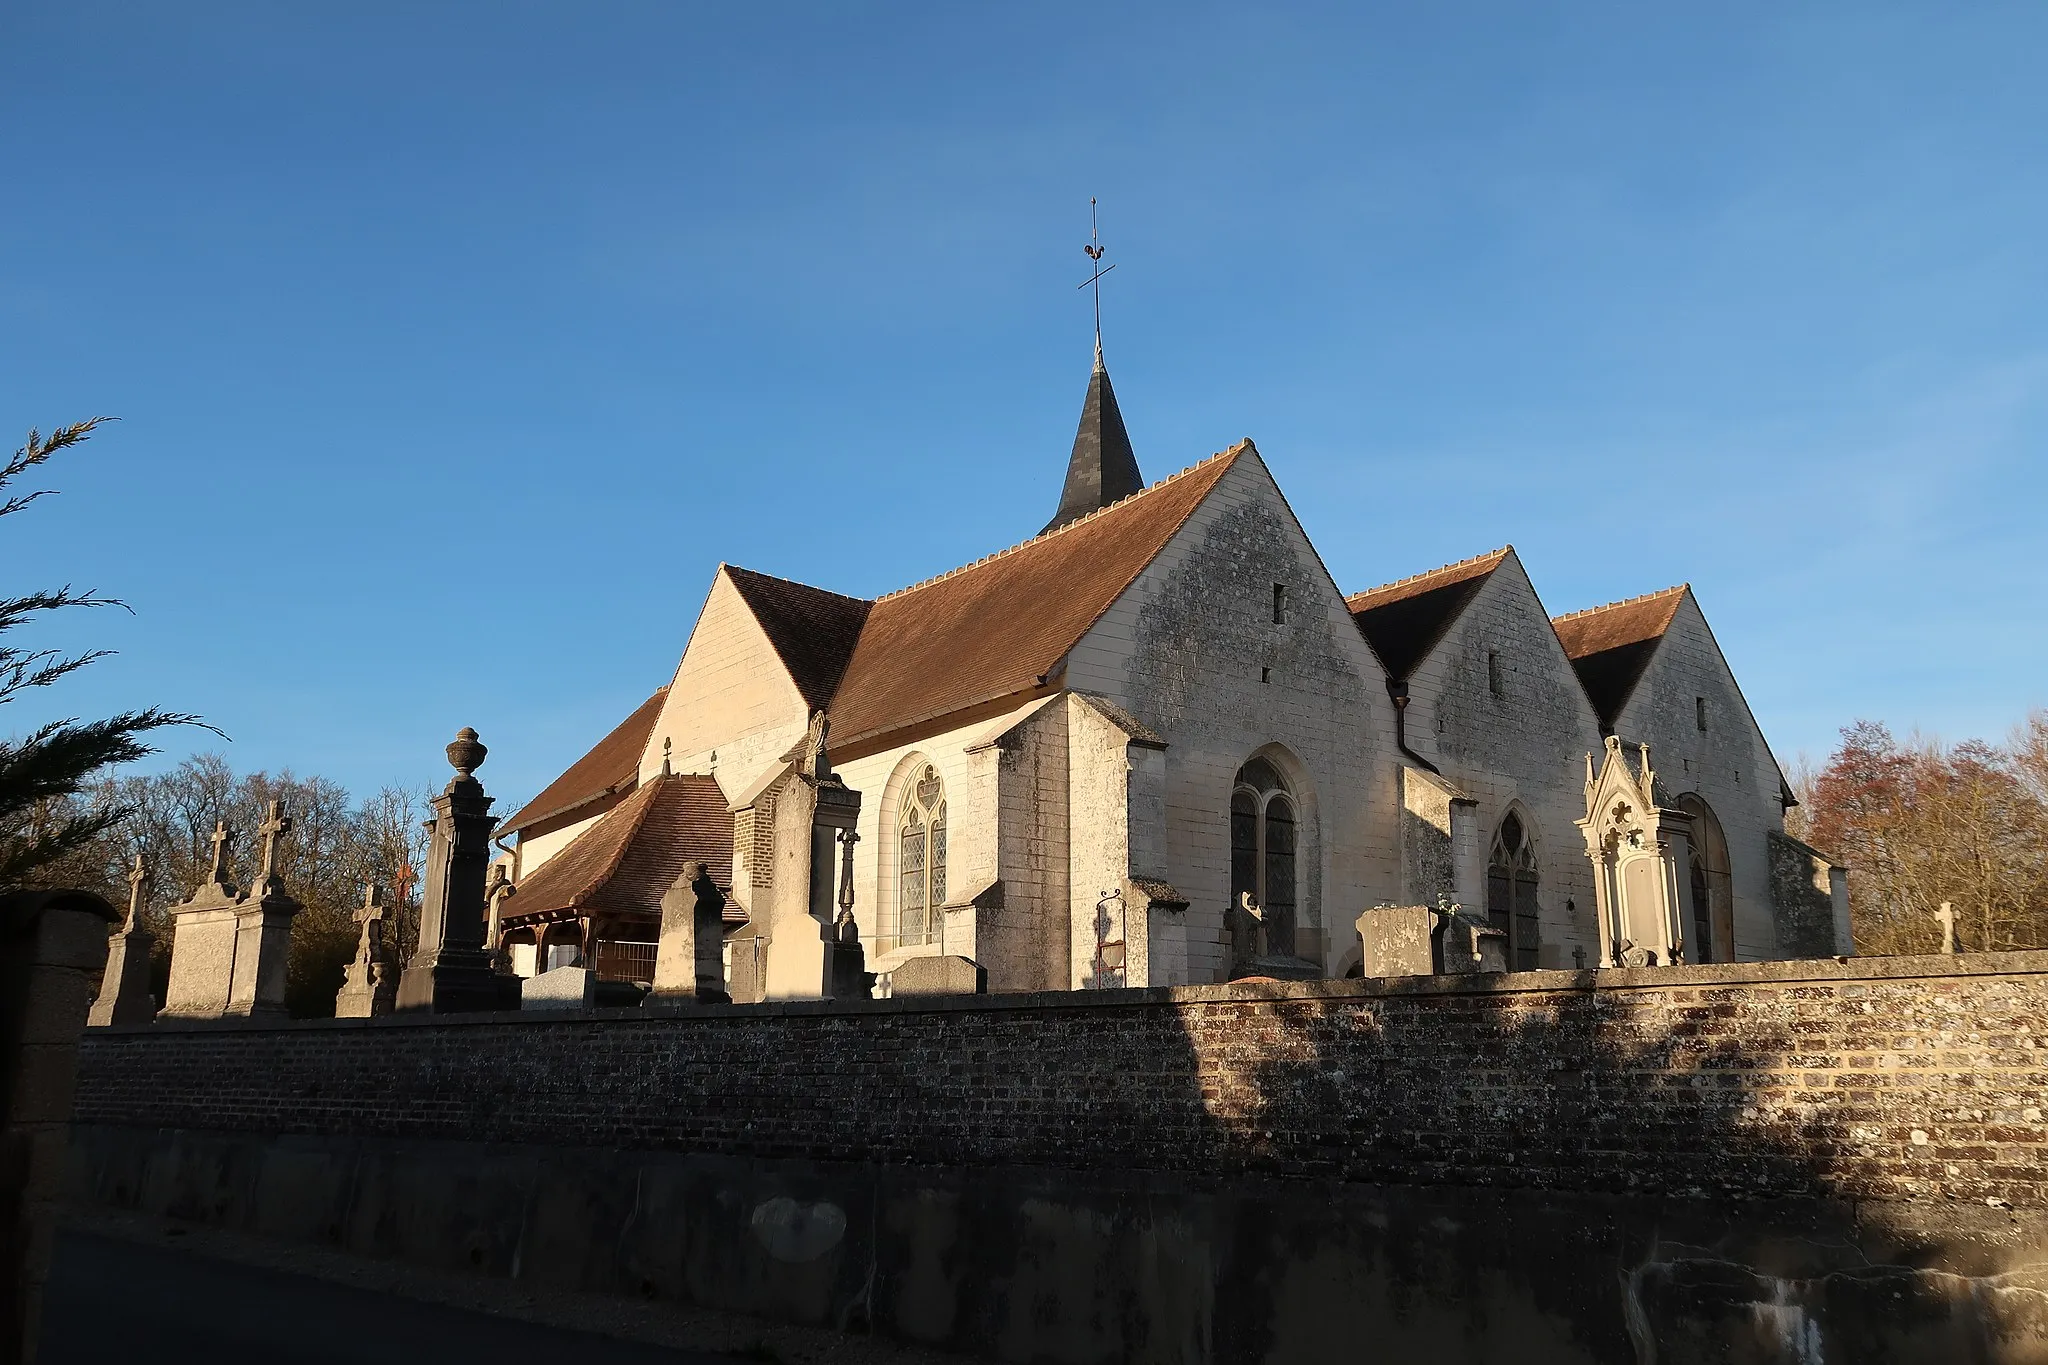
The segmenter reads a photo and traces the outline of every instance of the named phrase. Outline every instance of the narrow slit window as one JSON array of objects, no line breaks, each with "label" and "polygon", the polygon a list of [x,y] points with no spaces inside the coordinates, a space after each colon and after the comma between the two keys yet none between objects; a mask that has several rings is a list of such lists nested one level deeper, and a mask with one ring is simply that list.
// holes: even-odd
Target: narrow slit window
[{"label": "narrow slit window", "polygon": [[1695,698],[1696,706],[1696,721],[1697,729],[1701,732],[1706,732],[1708,728],[1707,715],[1707,702],[1703,695]]},{"label": "narrow slit window", "polygon": [[1261,683],[1271,683],[1271,667],[1261,667]]},{"label": "narrow slit window", "polygon": [[1506,695],[1500,656],[1498,652],[1489,651],[1487,656],[1489,688],[1492,695],[1497,698],[1502,698]]},{"label": "narrow slit window", "polygon": [[1281,583],[1274,583],[1272,590],[1272,621],[1276,624],[1285,624],[1286,618],[1286,586]]}]

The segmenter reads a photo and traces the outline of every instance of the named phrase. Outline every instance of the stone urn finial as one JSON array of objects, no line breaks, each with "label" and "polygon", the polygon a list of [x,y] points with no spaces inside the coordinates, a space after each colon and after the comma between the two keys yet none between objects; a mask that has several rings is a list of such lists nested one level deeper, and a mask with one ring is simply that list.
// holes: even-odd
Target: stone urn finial
[{"label": "stone urn finial", "polygon": [[463,778],[469,778],[475,769],[482,765],[488,753],[487,747],[480,741],[477,733],[473,728],[463,727],[452,742],[445,749],[447,759]]}]

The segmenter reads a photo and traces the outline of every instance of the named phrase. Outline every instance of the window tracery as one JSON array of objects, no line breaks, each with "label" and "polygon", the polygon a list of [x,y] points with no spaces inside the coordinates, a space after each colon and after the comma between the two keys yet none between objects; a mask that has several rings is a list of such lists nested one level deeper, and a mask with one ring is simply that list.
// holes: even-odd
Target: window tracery
[{"label": "window tracery", "polygon": [[1490,925],[1507,935],[1509,962],[1512,970],[1534,970],[1538,964],[1539,930],[1538,894],[1539,871],[1535,853],[1521,816],[1512,810],[1502,820],[1490,851],[1487,879],[1487,912]]},{"label": "window tracery", "polygon": [[933,765],[926,763],[916,777],[905,784],[898,819],[898,883],[896,943],[881,946],[910,946],[928,944],[937,941],[941,911],[947,896],[947,808],[943,782]]},{"label": "window tracery", "polygon": [[1266,759],[1254,758],[1237,771],[1231,799],[1232,905],[1239,905],[1247,892],[1264,911],[1268,951],[1277,955],[1292,955],[1297,907],[1297,804],[1280,772]]}]

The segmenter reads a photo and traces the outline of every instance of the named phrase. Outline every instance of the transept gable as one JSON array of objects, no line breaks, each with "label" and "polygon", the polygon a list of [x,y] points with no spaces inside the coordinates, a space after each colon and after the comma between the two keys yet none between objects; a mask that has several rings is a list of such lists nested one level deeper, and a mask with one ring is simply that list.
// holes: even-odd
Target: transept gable
[{"label": "transept gable", "polygon": [[1112,698],[1145,725],[1172,740],[1191,721],[1204,726],[1225,713],[1253,719],[1283,696],[1313,696],[1315,710],[1371,711],[1385,671],[1351,620],[1340,590],[1264,461],[1249,449],[1143,572],[1068,655],[1067,685]]},{"label": "transept gable", "polygon": [[[1676,729],[1684,739],[1706,741],[1706,756],[1733,757],[1745,746],[1752,748],[1768,783],[1775,783],[1782,807],[1793,803],[1783,772],[1699,603],[1689,586],[1680,590],[1655,650],[1646,661],[1633,689],[1615,717],[1614,731],[1631,739]],[[1706,714],[1693,714],[1694,706],[1703,707]],[[1728,744],[1731,736],[1739,737],[1735,745]]]},{"label": "transept gable", "polygon": [[811,708],[824,708],[830,703],[845,672],[873,602],[730,565],[720,566],[746,603],[800,693]]},{"label": "transept gable", "polygon": [[1448,763],[1478,765],[1490,771],[1522,770],[1540,754],[1548,761],[1598,742],[1602,728],[1574,667],[1518,554],[1511,546],[1467,562],[1468,566],[1494,562],[1395,689],[1408,689],[1412,714],[1407,737]]},{"label": "transept gable", "polygon": [[1613,733],[1617,721],[1655,655],[1683,600],[1691,593],[1688,584],[1553,618],[1553,626],[1606,733]]},{"label": "transept gable", "polygon": [[1391,677],[1404,680],[1429,656],[1503,563],[1514,554],[1509,546],[1348,596],[1345,605]]},{"label": "transept gable", "polygon": [[834,750],[1056,684],[1055,675],[1065,657],[1156,557],[1242,456],[1257,454],[1248,440],[1124,499],[1016,546],[875,601],[831,705]]},{"label": "transept gable", "polygon": [[692,630],[657,720],[638,759],[643,780],[669,763],[675,771],[717,773],[722,783],[752,775],[752,768],[786,749],[805,729],[812,710],[783,656],[727,565],[720,565]]}]

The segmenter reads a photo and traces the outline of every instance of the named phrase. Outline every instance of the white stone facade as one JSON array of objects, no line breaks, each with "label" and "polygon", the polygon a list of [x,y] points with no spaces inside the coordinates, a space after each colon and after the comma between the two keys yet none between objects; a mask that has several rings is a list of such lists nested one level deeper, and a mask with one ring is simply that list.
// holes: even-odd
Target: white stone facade
[{"label": "white stone facade", "polygon": [[[1535,870],[1537,966],[1598,965],[1612,950],[1599,928],[1594,869],[1578,824],[1587,817],[1586,760],[1603,752],[1602,723],[1520,561],[1510,550],[1404,678],[1408,701],[1402,753],[1388,674],[1255,449],[1226,452],[1227,469],[1035,688],[842,750],[826,742],[831,774],[860,796],[850,896],[868,970],[882,974],[920,954],[975,958],[1000,992],[1225,980],[1233,959],[1224,919],[1233,894],[1232,786],[1252,758],[1272,765],[1295,808],[1293,954],[1327,976],[1359,971],[1358,915],[1376,904],[1486,903],[1488,851],[1510,812],[1526,832]],[[1777,952],[1766,839],[1783,830],[1779,772],[1690,593],[1613,727],[1629,745],[1649,743],[1665,786],[1709,806],[1726,839],[1733,934],[1717,955],[1761,959]],[[770,636],[721,568],[639,760],[642,781],[663,770],[713,774],[736,812],[732,900],[752,909],[764,831],[751,804],[788,775],[813,713]],[[928,874],[916,894],[942,897],[916,934],[905,911],[905,797],[914,783],[944,794],[943,885]],[[588,822],[521,845],[524,874],[558,853]],[[917,847],[936,857],[933,829]]]}]

